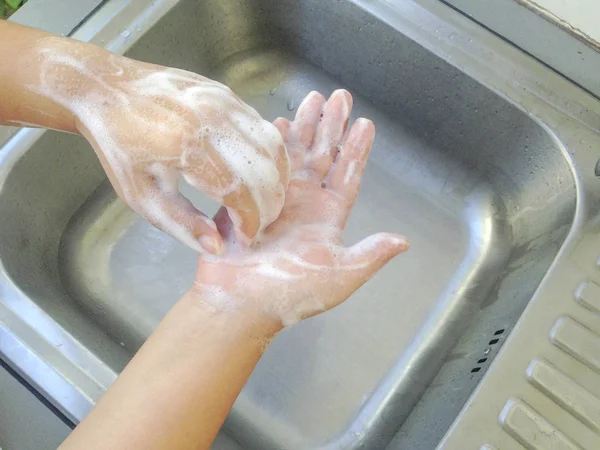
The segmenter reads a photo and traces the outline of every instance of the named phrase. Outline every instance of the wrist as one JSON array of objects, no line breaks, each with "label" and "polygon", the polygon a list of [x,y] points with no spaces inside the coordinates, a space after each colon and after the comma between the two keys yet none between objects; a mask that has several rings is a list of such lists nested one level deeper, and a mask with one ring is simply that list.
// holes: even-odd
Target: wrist
[{"label": "wrist", "polygon": [[240,298],[225,297],[222,292],[217,292],[213,289],[195,285],[179,301],[189,310],[190,314],[195,315],[202,322],[210,321],[210,323],[223,328],[230,336],[244,336],[255,340],[263,345],[268,344],[277,333],[283,329],[281,320],[271,316],[258,308],[250,307]]}]

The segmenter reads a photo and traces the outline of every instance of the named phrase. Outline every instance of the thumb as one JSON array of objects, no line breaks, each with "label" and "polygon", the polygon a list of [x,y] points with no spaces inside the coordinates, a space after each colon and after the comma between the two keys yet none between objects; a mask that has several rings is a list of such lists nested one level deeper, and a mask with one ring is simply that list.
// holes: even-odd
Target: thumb
[{"label": "thumb", "polygon": [[409,244],[405,237],[400,235],[388,233],[379,233],[374,235],[369,236],[353,246],[345,249],[342,259],[342,268],[345,272],[345,284],[350,291],[346,295],[350,295],[367,281],[378,271],[395,256],[408,250]]},{"label": "thumb", "polygon": [[207,253],[220,254],[223,243],[221,237],[214,222],[198,210],[185,198],[180,194],[167,194],[160,192],[156,192],[147,199],[138,199],[134,208],[155,226],[199,253]]}]

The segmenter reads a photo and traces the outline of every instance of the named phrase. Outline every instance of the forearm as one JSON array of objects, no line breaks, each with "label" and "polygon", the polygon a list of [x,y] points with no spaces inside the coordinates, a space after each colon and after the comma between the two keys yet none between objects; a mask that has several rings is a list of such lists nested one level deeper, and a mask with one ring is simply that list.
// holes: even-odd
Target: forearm
[{"label": "forearm", "polygon": [[51,35],[42,31],[14,24],[4,21],[0,21],[0,38],[8,45],[3,45],[3,56],[0,60],[0,100],[0,125],[25,125],[30,124],[72,132],[76,132],[72,114],[66,109],[41,95],[36,89],[40,84],[40,57],[35,53],[38,41]]},{"label": "forearm", "polygon": [[260,358],[275,329],[255,319],[236,312],[217,312],[203,304],[203,299],[192,293],[183,297],[172,309],[86,419],[82,422],[64,443],[61,449],[107,449],[200,449],[209,448],[237,396]]}]

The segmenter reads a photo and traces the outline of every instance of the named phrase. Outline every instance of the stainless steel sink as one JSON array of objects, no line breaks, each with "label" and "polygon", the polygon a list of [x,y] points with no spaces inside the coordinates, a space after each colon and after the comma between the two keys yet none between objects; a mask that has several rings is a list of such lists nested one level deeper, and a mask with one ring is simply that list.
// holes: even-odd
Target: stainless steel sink
[{"label": "stainless steel sink", "polygon": [[[522,310],[547,272],[571,230],[582,225],[576,214],[582,191],[578,171],[595,169],[573,163],[583,146],[570,137],[577,127],[569,112],[589,100],[563,80],[492,37],[436,14],[440,7],[375,0],[267,0],[141,1],[108,2],[75,35],[139,59],[190,70],[224,81],[267,118],[293,117],[295,108],[310,89],[328,93],[341,86],[355,94],[355,114],[372,118],[377,125],[377,140],[346,235],[348,244],[376,231],[403,232],[413,244],[409,253],[396,259],[341,307],[282,332],[270,347],[235,404],[216,447],[311,449],[384,449],[472,323],[497,302]],[[81,419],[152,331],[176,299],[191,285],[195,262],[193,253],[134,214],[116,197],[88,143],[76,136],[24,129],[0,150],[0,353],[75,422]],[[204,211],[213,212],[216,205],[183,184],[180,189]],[[564,99],[551,86],[567,86],[575,96],[567,108],[555,107]],[[501,50],[517,54],[504,66],[493,66]],[[443,13],[462,23],[453,11]]]}]

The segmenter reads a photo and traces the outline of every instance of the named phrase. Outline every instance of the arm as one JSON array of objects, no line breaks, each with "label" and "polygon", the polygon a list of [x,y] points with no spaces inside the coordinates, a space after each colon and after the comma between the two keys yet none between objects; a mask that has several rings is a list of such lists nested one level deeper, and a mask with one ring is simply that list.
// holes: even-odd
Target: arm
[{"label": "arm", "polygon": [[194,287],[175,306],[91,413],[63,444],[63,449],[208,449],[236,398],[271,339],[283,327],[337,306],[346,299],[392,258],[407,249],[408,243],[401,236],[383,233],[372,236],[349,248],[342,246],[342,235],[348,215],[356,199],[362,175],[374,136],[373,123],[360,118],[346,135],[352,100],[346,91],[336,91],[327,103],[320,94],[311,93],[299,108],[294,123],[279,118],[275,123],[291,148],[292,179],[281,216],[265,232],[260,242],[252,250],[238,244],[229,215],[222,208],[214,219],[227,246],[222,256],[202,255],[199,259]]},{"label": "arm", "polygon": [[[0,105],[0,125],[31,126],[37,126],[75,133],[78,133],[73,114],[67,109],[27,87],[39,85],[39,78],[41,71],[41,62],[35,51],[37,42],[41,39],[52,35],[42,31],[17,25],[3,20],[0,23],[0,34],[2,41],[11,44],[3,46],[2,55],[0,62],[0,97],[2,101]],[[94,51],[98,47],[90,46],[90,51]]]},{"label": "arm", "polygon": [[172,309],[91,413],[66,440],[60,449],[124,449],[200,449],[209,448],[233,403],[259,359],[268,341],[275,331],[272,325],[241,314],[234,315],[224,314],[207,307],[206,297],[199,293],[191,293],[184,296]]},{"label": "arm", "polygon": [[0,20],[0,38],[7,44],[0,62],[0,124],[39,126],[82,134],[91,144],[118,195],[134,210],[158,227],[200,253],[221,253],[223,242],[214,222],[196,209],[178,190],[178,181],[182,177],[191,185],[226,207],[233,218],[237,236],[248,245],[280,214],[289,177],[289,161],[282,139],[276,128],[222,84],[190,72],[137,61],[108,52],[100,47],[6,22]]}]

